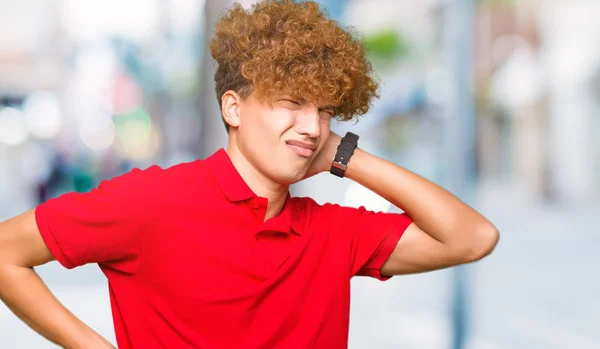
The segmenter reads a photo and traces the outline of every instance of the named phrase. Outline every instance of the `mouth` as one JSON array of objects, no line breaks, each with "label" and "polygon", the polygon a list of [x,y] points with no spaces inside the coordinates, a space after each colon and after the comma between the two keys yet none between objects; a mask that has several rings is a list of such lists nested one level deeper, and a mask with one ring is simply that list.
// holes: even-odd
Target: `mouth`
[{"label": "mouth", "polygon": [[290,141],[286,141],[286,144],[297,154],[303,157],[311,157],[316,149],[316,145],[309,143],[299,141],[291,140]]}]

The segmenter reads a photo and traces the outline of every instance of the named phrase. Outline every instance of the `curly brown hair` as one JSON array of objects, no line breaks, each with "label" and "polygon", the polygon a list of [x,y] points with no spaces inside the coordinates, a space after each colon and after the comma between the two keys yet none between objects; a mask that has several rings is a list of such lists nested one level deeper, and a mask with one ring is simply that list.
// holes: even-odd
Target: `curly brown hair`
[{"label": "curly brown hair", "polygon": [[335,107],[335,117],[343,122],[365,114],[369,110],[373,98],[378,96],[378,83],[374,80],[372,66],[366,58],[361,41],[351,28],[343,28],[336,22],[326,17],[317,4],[311,1],[296,3],[290,0],[265,0],[254,4],[250,10],[245,10],[238,2],[227,10],[216,25],[216,31],[210,46],[211,54],[218,65],[215,76],[217,99],[220,107],[222,95],[229,90],[236,91],[242,98],[246,98],[254,91],[261,100],[270,102],[270,98],[283,92],[319,106],[330,105]]}]

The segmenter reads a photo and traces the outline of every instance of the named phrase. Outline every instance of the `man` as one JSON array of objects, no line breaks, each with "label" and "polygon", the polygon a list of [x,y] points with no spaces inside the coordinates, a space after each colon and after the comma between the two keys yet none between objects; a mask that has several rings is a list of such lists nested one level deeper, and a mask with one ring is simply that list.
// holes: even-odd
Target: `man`
[{"label": "man", "polygon": [[[357,148],[358,136],[350,133],[343,138],[329,131],[330,119],[348,120],[366,113],[377,88],[360,44],[346,31],[320,13],[317,4],[274,0],[257,3],[250,11],[234,5],[220,20],[210,50],[218,65],[215,77],[218,99],[229,138],[227,150],[221,149],[208,158],[163,169],[155,166],[105,181],[89,193],[70,193],[40,205],[36,209],[0,224],[0,297],[16,315],[49,340],[68,348],[112,348],[110,344],[79,320],[55,299],[32,268],[55,259],[68,268],[96,262],[108,279],[117,342],[120,348],[347,348],[351,276],[363,275],[385,280],[394,275],[423,272],[475,261],[492,252],[499,234],[490,222],[441,187],[407,170]],[[309,198],[291,198],[289,185],[321,172],[347,177],[376,192],[404,210],[404,214],[378,213],[331,204],[320,205]]]}]

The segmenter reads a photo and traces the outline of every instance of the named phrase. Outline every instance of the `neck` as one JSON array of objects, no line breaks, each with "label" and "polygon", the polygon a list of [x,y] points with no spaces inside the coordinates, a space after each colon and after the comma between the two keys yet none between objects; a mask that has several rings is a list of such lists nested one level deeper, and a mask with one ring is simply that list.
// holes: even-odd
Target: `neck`
[{"label": "neck", "polygon": [[265,216],[265,220],[278,215],[281,211],[285,203],[289,190],[289,186],[280,184],[272,180],[252,165],[250,161],[241,153],[237,147],[232,145],[231,142],[226,150],[234,166],[250,189],[258,196],[268,199],[268,208]]}]

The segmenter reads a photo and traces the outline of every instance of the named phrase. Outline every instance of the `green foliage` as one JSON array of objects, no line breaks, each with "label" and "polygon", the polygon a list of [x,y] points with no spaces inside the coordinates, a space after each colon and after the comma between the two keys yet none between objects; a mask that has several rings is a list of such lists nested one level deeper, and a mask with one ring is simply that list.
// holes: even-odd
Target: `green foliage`
[{"label": "green foliage", "polygon": [[371,59],[378,60],[397,60],[406,56],[409,52],[409,45],[406,39],[396,30],[389,28],[391,29],[386,29],[371,35],[365,36],[363,43],[367,54]]}]

